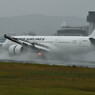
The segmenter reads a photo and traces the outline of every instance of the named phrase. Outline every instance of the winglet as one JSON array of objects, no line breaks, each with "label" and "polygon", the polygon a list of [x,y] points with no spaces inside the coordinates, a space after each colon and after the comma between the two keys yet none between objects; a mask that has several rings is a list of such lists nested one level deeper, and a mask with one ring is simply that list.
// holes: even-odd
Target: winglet
[{"label": "winglet", "polygon": [[6,38],[6,34],[4,34],[4,38]]}]

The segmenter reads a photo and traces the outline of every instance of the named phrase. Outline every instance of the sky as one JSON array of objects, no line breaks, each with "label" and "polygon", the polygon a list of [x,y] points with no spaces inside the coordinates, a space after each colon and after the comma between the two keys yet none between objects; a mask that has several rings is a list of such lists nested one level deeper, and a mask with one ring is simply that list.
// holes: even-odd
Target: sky
[{"label": "sky", "polygon": [[38,14],[43,15],[58,16],[70,16],[85,17],[88,15],[88,11],[95,11],[95,0],[0,0],[0,17],[10,17],[14,16],[27,15]]}]

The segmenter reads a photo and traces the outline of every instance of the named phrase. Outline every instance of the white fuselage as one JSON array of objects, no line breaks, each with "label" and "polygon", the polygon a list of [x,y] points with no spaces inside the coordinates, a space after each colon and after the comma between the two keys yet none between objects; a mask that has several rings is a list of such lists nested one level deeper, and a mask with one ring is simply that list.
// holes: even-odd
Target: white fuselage
[{"label": "white fuselage", "polygon": [[[52,52],[67,53],[82,53],[91,51],[95,49],[95,46],[91,44],[90,39],[89,41],[89,37],[74,36],[15,36],[15,38],[23,39],[28,41],[32,43],[32,42],[36,42],[40,44],[42,44],[48,46],[51,50]],[[9,49],[10,46],[14,44],[17,44],[9,40],[6,40],[4,44],[3,45],[4,48]]]}]

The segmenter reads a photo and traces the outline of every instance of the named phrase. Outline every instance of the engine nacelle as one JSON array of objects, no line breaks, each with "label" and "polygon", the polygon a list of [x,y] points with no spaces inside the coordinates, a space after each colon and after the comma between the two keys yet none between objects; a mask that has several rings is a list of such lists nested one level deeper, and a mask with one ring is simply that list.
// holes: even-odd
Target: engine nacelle
[{"label": "engine nacelle", "polygon": [[22,51],[23,47],[20,45],[11,45],[9,48],[9,53],[12,55],[19,55]]}]

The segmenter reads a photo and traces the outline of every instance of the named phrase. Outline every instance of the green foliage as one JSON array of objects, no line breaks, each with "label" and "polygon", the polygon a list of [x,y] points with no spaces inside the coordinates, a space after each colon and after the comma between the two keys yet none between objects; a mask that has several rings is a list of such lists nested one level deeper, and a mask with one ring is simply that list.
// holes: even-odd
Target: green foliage
[{"label": "green foliage", "polygon": [[95,69],[85,68],[72,67],[60,66],[51,66],[47,65],[31,64],[25,64],[7,63],[0,63],[0,95],[95,95]]}]

